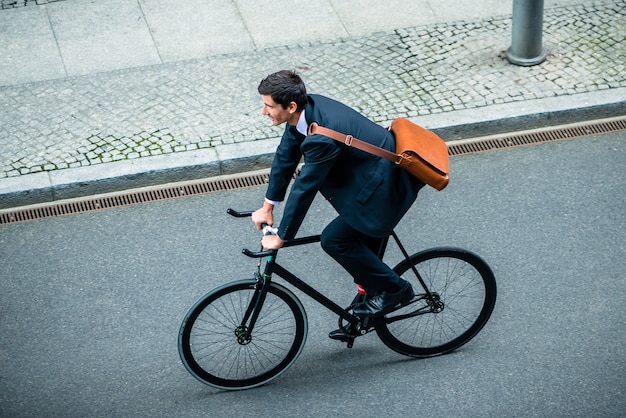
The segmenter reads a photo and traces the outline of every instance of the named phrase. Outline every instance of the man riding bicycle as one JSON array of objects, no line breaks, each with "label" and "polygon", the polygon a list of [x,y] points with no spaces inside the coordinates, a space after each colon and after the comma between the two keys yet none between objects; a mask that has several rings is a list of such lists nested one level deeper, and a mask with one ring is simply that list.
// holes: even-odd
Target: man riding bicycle
[{"label": "man riding bicycle", "polygon": [[[391,151],[396,151],[393,134],[342,103],[320,95],[308,95],[302,79],[294,72],[285,70],[271,74],[261,81],[258,89],[263,101],[263,114],[269,117],[275,126],[285,123],[285,129],[273,160],[264,205],[253,213],[252,220],[259,230],[263,223],[274,225],[273,208],[285,199],[288,186],[302,157],[305,161],[291,188],[276,235],[265,236],[262,241],[263,249],[279,249],[285,241],[294,238],[318,190],[339,214],[321,233],[321,247],[344,268],[365,290],[367,296],[363,302],[353,308],[355,315],[382,316],[398,305],[410,301],[414,295],[411,285],[399,276],[376,255],[381,244],[412,205],[424,184],[392,162],[361,151],[319,134],[307,135],[311,122],[347,134]],[[342,330],[331,331],[330,338],[344,339]]]}]

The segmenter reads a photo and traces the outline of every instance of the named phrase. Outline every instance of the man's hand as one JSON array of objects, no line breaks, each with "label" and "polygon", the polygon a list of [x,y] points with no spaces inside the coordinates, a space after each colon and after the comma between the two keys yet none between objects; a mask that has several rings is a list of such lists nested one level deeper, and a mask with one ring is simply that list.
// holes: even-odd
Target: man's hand
[{"label": "man's hand", "polygon": [[263,250],[276,250],[282,247],[284,243],[284,242],[279,236],[275,235],[267,235],[263,237],[261,242],[263,247]]},{"label": "man's hand", "polygon": [[254,212],[251,217],[253,222],[258,230],[262,230],[263,224],[273,226],[273,213],[274,205],[267,202],[264,202],[263,206],[259,209]]}]

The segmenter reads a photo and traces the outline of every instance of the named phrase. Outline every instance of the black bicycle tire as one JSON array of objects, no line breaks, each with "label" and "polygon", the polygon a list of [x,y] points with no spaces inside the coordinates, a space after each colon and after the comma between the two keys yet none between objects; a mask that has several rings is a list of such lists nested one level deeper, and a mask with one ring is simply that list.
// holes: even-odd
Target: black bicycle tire
[{"label": "black bicycle tire", "polygon": [[[243,301],[249,299],[241,299],[244,291],[252,293],[257,283],[255,279],[246,279],[225,284],[207,293],[192,306],[184,318],[179,331],[178,345],[180,358],[187,370],[198,380],[208,385],[219,389],[232,390],[247,389],[265,384],[279,376],[290,367],[300,354],[305,344],[308,330],[307,316],[303,306],[296,296],[282,285],[271,282],[264,305],[265,309],[269,303],[285,302],[286,306],[285,312],[290,311],[293,316],[294,337],[283,358],[274,366],[255,375],[243,378],[218,376],[212,371],[206,371],[207,365],[202,366],[194,353],[199,351],[192,348],[191,333],[199,317],[210,305],[215,303],[221,298],[232,295],[237,297],[229,301],[240,310],[247,306],[247,302],[240,303],[232,301],[238,300]],[[243,346],[238,344],[233,329],[223,334],[229,338],[213,344],[214,348],[219,344],[229,344],[233,349],[242,350],[255,346],[251,344]],[[263,324],[264,319],[263,315],[269,311],[262,309],[255,330],[259,331]],[[255,369],[255,365],[250,363],[251,356],[244,367]],[[236,314],[243,316],[243,312],[228,312],[228,315]],[[239,315],[230,325],[236,324],[240,319]],[[212,330],[206,329],[207,335]],[[273,301],[272,296],[277,297]],[[255,336],[253,332],[253,343]]]},{"label": "black bicycle tire", "polygon": [[[420,263],[424,263],[430,260],[441,259],[450,259],[461,260],[474,268],[484,284],[484,299],[476,318],[467,329],[448,341],[432,346],[424,346],[414,345],[415,343],[403,341],[390,330],[391,323],[390,319],[399,312],[390,313],[376,328],[376,332],[383,343],[393,350],[404,355],[421,358],[432,357],[449,353],[459,348],[473,339],[489,320],[495,306],[497,294],[497,287],[494,275],[488,264],[476,254],[463,249],[451,247],[440,247],[426,250],[409,256],[411,263],[416,266],[421,275],[426,276],[424,272],[420,272]],[[446,306],[441,313],[430,313],[420,316],[403,319],[399,321],[405,327],[411,326],[415,328],[415,332],[411,336],[417,339],[418,323],[427,315],[441,315],[453,306]],[[411,266],[406,259],[393,268],[401,277],[407,270],[406,279],[414,275],[410,272]],[[420,292],[421,286],[416,279],[411,281],[416,292]],[[427,330],[420,329],[419,334],[427,335]],[[428,284],[429,277],[423,277]],[[438,292],[442,289],[429,289]],[[444,296],[443,304],[447,303]],[[412,324],[406,321],[415,321]],[[446,333],[440,330],[440,334]],[[428,325],[435,322],[431,321]]]}]

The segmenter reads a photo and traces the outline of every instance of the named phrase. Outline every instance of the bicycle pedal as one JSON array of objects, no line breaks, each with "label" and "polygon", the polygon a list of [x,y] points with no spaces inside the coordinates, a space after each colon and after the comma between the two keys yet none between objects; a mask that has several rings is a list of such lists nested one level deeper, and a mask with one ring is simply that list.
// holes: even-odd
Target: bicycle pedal
[{"label": "bicycle pedal", "polygon": [[344,342],[350,342],[350,339],[354,340],[358,335],[353,334],[349,329],[340,325],[340,328],[329,333],[329,338],[339,341]]},{"label": "bicycle pedal", "polygon": [[353,339],[353,337],[351,337],[348,336],[344,334],[345,335],[330,335],[329,333],[329,338],[330,338],[337,341],[345,342],[349,342],[351,338]]}]

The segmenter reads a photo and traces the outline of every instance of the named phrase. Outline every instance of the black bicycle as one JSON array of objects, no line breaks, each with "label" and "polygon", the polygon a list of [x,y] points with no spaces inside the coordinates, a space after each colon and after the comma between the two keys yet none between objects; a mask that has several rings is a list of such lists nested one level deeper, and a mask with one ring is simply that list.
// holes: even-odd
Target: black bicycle
[{"label": "black bicycle", "polygon": [[[474,253],[462,249],[449,247],[432,248],[409,256],[396,234],[392,232],[392,236],[405,258],[393,270],[414,286],[415,296],[409,303],[381,317],[361,317],[352,313],[353,305],[343,308],[287,270],[276,262],[278,250],[254,251],[243,249],[245,256],[267,260],[262,271],[260,260],[254,277],[225,284],[207,293],[196,302],[186,315],[180,328],[178,342],[180,357],[187,370],[201,382],[217,388],[231,390],[246,389],[262,385],[279,376],[291,366],[303,349],[308,331],[307,316],[301,302],[288,288],[272,280],[277,275],[339,316],[339,325],[346,335],[347,344],[350,348],[357,337],[375,331],[382,342],[396,352],[412,357],[425,358],[449,353],[470,341],[486,324],[494,308],[497,290],[494,276],[488,264]],[[319,234],[286,241],[283,248],[291,247],[320,241]],[[249,217],[253,212],[238,212],[228,208],[228,213],[236,217]],[[389,236],[380,248],[379,255],[382,259],[387,246]]]}]

